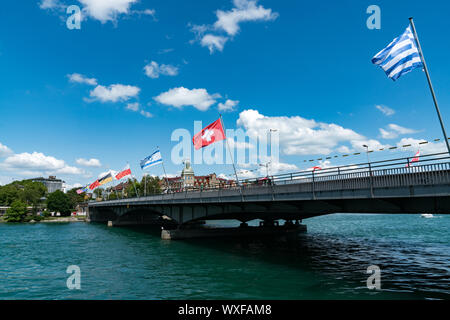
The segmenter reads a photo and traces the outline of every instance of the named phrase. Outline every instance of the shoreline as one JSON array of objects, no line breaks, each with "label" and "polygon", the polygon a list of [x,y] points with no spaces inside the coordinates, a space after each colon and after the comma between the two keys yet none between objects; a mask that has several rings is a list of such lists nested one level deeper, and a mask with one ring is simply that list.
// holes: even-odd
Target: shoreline
[{"label": "shoreline", "polygon": [[48,223],[64,223],[83,222],[87,222],[87,218],[83,217],[56,217],[58,218],[53,217],[50,219],[45,219],[38,221],[20,222],[8,222],[1,218],[0,219],[0,224],[4,223],[5,224],[11,223],[12,224],[27,224]]}]

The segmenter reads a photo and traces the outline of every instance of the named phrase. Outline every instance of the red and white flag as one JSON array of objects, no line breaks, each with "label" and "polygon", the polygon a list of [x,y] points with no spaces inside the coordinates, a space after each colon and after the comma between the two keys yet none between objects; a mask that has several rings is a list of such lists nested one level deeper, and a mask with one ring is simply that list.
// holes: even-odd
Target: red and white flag
[{"label": "red and white flag", "polygon": [[418,162],[419,162],[420,158],[419,159],[420,155],[420,149],[415,155],[413,159],[406,165],[406,167],[410,167],[413,163]]},{"label": "red and white flag", "polygon": [[219,119],[206,127],[200,132],[195,135],[193,139],[193,143],[196,150],[207,146],[213,143],[221,141],[226,139],[225,133],[220,119]]},{"label": "red and white flag", "polygon": [[115,176],[116,180],[119,180],[125,177],[130,176],[131,176],[131,170],[129,164],[127,164],[121,172],[120,172]]}]

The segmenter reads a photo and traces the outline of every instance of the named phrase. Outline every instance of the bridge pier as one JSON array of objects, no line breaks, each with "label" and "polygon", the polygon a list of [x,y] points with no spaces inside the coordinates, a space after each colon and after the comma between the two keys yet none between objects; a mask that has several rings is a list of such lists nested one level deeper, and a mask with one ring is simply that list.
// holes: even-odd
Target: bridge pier
[{"label": "bridge pier", "polygon": [[170,230],[162,229],[161,234],[161,239],[166,240],[177,240],[201,238],[226,237],[250,237],[295,235],[307,231],[307,225],[287,223],[281,226],[273,224],[274,225],[265,225],[263,224],[257,227],[249,226],[245,223],[242,223],[240,227],[234,228],[181,228]]}]

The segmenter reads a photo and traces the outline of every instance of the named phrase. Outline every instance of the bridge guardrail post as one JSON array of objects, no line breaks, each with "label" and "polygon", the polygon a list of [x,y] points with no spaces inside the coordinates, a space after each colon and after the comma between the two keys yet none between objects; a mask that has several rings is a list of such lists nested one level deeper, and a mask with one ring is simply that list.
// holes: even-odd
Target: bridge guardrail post
[{"label": "bridge guardrail post", "polygon": [[369,174],[370,186],[371,198],[374,198],[373,187],[373,176],[372,172],[371,163],[367,164],[369,165]]},{"label": "bridge guardrail post", "polygon": [[316,198],[315,193],[315,175],[313,170],[312,172],[312,190],[313,200],[317,199]]}]

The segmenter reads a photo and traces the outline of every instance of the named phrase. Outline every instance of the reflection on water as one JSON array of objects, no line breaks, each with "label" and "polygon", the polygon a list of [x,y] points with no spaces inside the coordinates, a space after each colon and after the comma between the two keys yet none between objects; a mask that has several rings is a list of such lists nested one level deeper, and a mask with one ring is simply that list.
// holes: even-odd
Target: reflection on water
[{"label": "reflection on water", "polygon": [[[0,298],[5,299],[209,299],[357,299],[450,298],[450,216],[437,216],[432,219],[424,219],[417,215],[347,215],[317,217],[303,221],[308,225],[308,232],[296,238],[230,239],[200,239],[185,241],[161,241],[159,228],[108,228],[102,225],[88,224],[38,225],[0,225]],[[72,264],[80,265],[82,275],[82,291],[70,291],[65,286],[67,275],[65,269]],[[381,291],[369,291],[366,286],[366,268],[374,264],[381,268]],[[233,226],[233,222],[212,222],[212,224]]]}]

